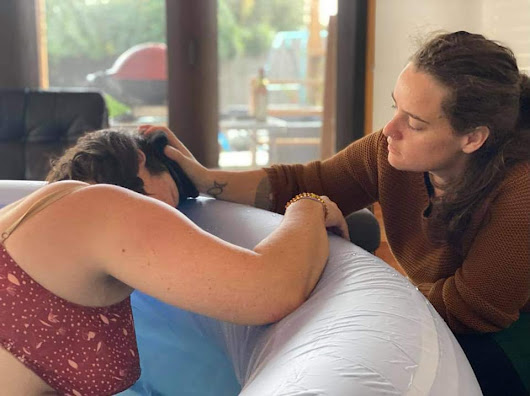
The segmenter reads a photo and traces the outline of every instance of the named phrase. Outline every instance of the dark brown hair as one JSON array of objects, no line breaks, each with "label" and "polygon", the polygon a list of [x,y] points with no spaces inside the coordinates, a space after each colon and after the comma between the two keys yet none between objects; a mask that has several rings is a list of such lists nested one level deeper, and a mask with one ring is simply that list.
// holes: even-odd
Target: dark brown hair
[{"label": "dark brown hair", "polygon": [[52,167],[46,178],[48,182],[64,180],[76,180],[94,183],[100,183],[117,185],[146,195],[142,179],[138,177],[139,166],[138,159],[138,150],[142,150],[146,156],[146,168],[153,176],[168,170],[154,154],[136,129],[106,129],[87,133],[78,139],[77,143],[66,151],[62,156],[52,161]]},{"label": "dark brown hair", "polygon": [[444,187],[444,194],[437,204],[436,217],[446,228],[445,240],[460,248],[462,234],[471,220],[474,209],[480,207],[488,195],[503,178],[507,169],[516,163],[530,160],[530,82],[528,77],[520,72],[513,52],[508,48],[481,35],[460,31],[453,33],[437,35],[425,44],[412,56],[411,60],[417,70],[427,73],[448,89],[450,93],[442,103],[442,110],[447,117],[455,133],[461,135],[471,132],[476,127],[485,126],[489,128],[489,136],[481,148],[472,154],[462,177]]}]

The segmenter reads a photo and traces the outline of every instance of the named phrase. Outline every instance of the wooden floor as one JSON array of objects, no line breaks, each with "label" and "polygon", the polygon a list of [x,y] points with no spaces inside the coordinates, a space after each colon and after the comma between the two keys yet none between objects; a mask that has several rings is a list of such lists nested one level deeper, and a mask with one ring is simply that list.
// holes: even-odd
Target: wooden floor
[{"label": "wooden floor", "polygon": [[374,213],[376,217],[379,222],[381,230],[381,242],[380,246],[376,251],[375,255],[383,260],[389,264],[397,270],[403,274],[405,274],[403,270],[394,257],[392,253],[388,244],[384,227],[381,211],[379,204],[374,204]]}]

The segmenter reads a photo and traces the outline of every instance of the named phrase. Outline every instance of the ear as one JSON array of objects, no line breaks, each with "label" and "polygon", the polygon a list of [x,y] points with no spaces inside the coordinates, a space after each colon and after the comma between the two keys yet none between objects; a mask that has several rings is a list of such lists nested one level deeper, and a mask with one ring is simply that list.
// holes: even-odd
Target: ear
[{"label": "ear", "polygon": [[146,161],[146,156],[144,152],[142,150],[138,149],[137,152],[138,158],[138,162],[139,168],[141,168],[145,165]]},{"label": "ear", "polygon": [[482,146],[489,136],[490,132],[489,128],[485,126],[477,127],[470,132],[463,136],[464,140],[463,141],[462,151],[467,154],[470,154],[481,148]]}]

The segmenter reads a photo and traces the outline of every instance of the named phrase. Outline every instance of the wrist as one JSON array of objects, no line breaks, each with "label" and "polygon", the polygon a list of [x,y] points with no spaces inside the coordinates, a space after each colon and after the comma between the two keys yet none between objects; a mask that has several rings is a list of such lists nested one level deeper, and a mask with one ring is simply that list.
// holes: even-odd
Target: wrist
[{"label": "wrist", "polygon": [[211,187],[213,183],[214,177],[211,170],[203,166],[198,175],[196,188],[202,193],[207,193],[207,190]]},{"label": "wrist", "polygon": [[198,188],[200,192],[211,196],[215,198],[219,198],[223,194],[225,189],[227,185],[223,176],[222,171],[216,170],[212,170],[205,167],[203,173],[201,176],[201,184]]},{"label": "wrist", "polygon": [[312,201],[316,203],[319,203],[323,209],[324,219],[326,219],[328,214],[328,209],[326,204],[324,200],[318,195],[317,194],[304,192],[304,193],[299,194],[294,197],[290,200],[289,200],[285,206],[285,208],[286,212],[288,208],[292,205],[298,202],[305,201]]}]

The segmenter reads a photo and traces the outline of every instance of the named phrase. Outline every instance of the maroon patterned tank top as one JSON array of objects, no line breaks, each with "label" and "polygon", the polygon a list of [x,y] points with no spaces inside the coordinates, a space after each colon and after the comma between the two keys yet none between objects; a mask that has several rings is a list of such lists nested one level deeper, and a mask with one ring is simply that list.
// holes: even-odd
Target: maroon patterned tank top
[{"label": "maroon patterned tank top", "polygon": [[55,295],[35,281],[20,267],[14,261],[2,245],[0,245],[0,345],[40,377],[53,388],[62,394],[75,396],[86,395],[111,395],[127,389],[135,383],[140,375],[140,368],[130,298],[113,305],[105,307],[86,307],[65,300]]}]

